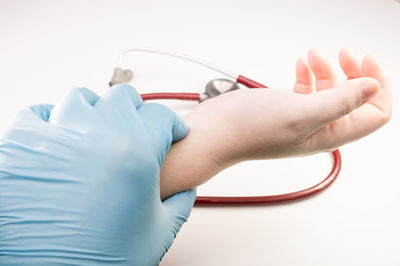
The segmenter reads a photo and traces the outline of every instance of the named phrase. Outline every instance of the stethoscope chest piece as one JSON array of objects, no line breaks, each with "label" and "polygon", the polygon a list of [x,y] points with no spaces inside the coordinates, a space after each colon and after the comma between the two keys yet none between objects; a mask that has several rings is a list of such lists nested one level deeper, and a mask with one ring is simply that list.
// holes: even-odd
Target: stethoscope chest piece
[{"label": "stethoscope chest piece", "polygon": [[240,89],[239,85],[235,82],[231,80],[227,79],[220,78],[218,79],[214,79],[207,83],[205,90],[205,94],[210,98],[212,98],[220,95],[221,94],[231,91]]}]

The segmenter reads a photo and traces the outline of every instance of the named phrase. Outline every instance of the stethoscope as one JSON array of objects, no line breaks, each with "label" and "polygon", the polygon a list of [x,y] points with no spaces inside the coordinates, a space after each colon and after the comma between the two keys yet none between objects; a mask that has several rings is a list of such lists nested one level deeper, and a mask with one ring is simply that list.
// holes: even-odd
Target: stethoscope
[{"label": "stethoscope", "polygon": [[[131,81],[134,75],[132,71],[128,69],[123,69],[123,59],[126,54],[132,52],[141,52],[152,53],[169,56],[182,59],[200,65],[218,72],[229,77],[230,79],[219,78],[212,80],[206,85],[204,93],[149,93],[141,94],[143,101],[150,100],[169,99],[195,101],[201,102],[227,92],[240,89],[239,84],[241,84],[248,88],[267,88],[266,86],[241,75],[233,75],[223,70],[212,65],[185,55],[155,49],[139,48],[132,48],[126,50],[119,56],[118,67],[114,69],[114,74],[109,84],[111,86],[115,84],[124,83]],[[332,151],[333,163],[332,168],[328,176],[319,183],[306,189],[294,192],[284,194],[263,196],[247,196],[235,197],[213,196],[198,196],[194,205],[254,205],[278,203],[293,201],[310,197],[320,192],[328,187],[335,181],[339,174],[341,167],[341,156],[339,150]]]}]

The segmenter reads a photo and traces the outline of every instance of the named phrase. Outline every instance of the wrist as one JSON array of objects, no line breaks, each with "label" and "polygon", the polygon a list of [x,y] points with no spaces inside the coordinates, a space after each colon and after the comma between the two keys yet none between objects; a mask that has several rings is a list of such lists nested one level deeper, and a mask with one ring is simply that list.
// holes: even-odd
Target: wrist
[{"label": "wrist", "polygon": [[197,152],[201,160],[200,162],[210,166],[214,169],[224,169],[236,163],[239,158],[237,155],[236,149],[237,145],[235,145],[233,132],[229,128],[226,121],[218,121],[217,117],[207,118],[199,117],[189,114],[183,118],[189,127],[189,132],[187,141],[194,142],[192,143],[199,147]]},{"label": "wrist", "polygon": [[193,188],[203,183],[224,169],[238,162],[237,156],[234,156],[234,146],[231,138],[233,137],[224,123],[216,120],[216,117],[208,118],[203,114],[195,112],[191,112],[183,118],[188,126],[189,131],[186,137],[178,142],[174,143],[167,154],[161,170],[160,181],[161,198],[164,199],[178,192]]}]

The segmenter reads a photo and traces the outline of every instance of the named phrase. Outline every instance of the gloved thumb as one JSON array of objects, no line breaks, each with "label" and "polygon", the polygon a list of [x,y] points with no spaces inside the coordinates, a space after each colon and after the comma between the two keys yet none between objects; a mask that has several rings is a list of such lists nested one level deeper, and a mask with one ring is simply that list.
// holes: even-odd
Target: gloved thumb
[{"label": "gloved thumb", "polygon": [[193,189],[185,191],[176,194],[163,201],[163,204],[172,220],[173,224],[174,234],[178,232],[183,223],[187,221],[193,207],[196,197],[196,189]]},{"label": "gloved thumb", "polygon": [[307,117],[316,122],[314,126],[318,129],[323,126],[328,124],[348,114],[353,110],[359,107],[374,96],[379,90],[381,86],[379,82],[372,78],[358,78],[356,79],[348,80],[338,85],[331,89],[321,91],[314,94],[310,95],[310,102],[308,102],[308,113]]},{"label": "gloved thumb", "polygon": [[165,153],[165,155],[168,151],[172,142],[175,142],[185,137],[188,132],[188,128],[185,123],[183,119],[167,107],[163,105],[155,103],[147,103],[139,108],[139,113],[146,126],[147,126],[156,142],[158,142]]}]

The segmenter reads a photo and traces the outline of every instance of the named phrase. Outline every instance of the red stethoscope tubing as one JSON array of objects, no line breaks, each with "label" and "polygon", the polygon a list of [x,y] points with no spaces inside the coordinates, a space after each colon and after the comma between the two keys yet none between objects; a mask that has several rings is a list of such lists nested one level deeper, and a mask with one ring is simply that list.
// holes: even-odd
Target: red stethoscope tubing
[{"label": "red stethoscope tubing", "polygon": [[[195,203],[195,206],[204,205],[262,205],[289,202],[306,198],[314,195],[329,187],[337,178],[341,169],[341,156],[339,150],[332,151],[333,161],[332,169],[327,177],[319,183],[306,189],[290,193],[276,195],[262,196],[244,196],[236,197],[214,196],[197,196]],[[140,94],[143,100],[173,99],[180,100],[200,101],[200,93],[147,93],[145,94]],[[241,84],[249,88],[267,88],[266,86],[240,75],[236,78],[236,82]]]},{"label": "red stethoscope tubing", "polygon": [[200,94],[198,93],[144,93],[146,94],[141,94],[143,101],[150,100],[169,99],[182,100],[195,101],[199,101],[200,99]]}]

